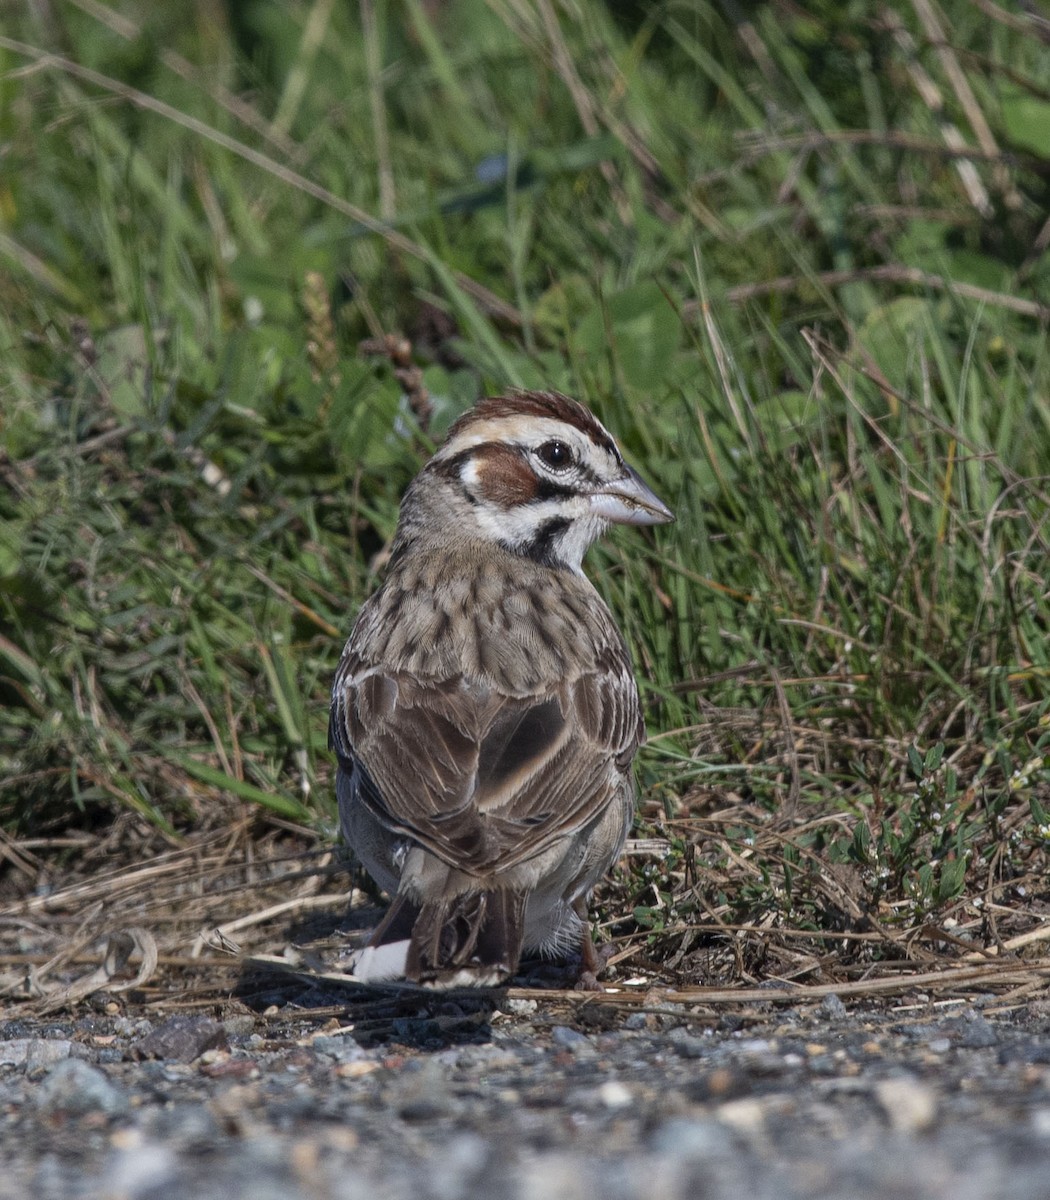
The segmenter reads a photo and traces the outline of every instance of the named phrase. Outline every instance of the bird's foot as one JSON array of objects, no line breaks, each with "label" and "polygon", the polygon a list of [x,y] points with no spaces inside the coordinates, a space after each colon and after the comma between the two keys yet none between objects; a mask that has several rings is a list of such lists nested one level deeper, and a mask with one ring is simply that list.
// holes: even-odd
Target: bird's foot
[{"label": "bird's foot", "polygon": [[588,930],[584,934],[581,947],[582,955],[581,970],[573,990],[582,991],[602,991],[603,989],[598,977],[604,972],[615,950],[614,943],[608,943],[600,947],[595,947]]}]

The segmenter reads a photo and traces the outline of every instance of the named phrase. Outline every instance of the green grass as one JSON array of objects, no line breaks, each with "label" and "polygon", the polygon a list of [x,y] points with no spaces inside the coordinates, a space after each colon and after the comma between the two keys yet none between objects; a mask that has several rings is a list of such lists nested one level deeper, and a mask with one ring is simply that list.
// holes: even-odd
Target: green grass
[{"label": "green grass", "polygon": [[[652,738],[640,761],[643,826],[671,839],[667,857],[634,864],[615,895],[662,956],[682,952],[682,929],[758,918],[810,930],[918,929],[931,918],[994,940],[996,904],[1025,908],[1043,890],[1050,823],[1050,524],[1050,255],[1050,63],[1042,23],[944,0],[947,51],[968,83],[959,89],[911,3],[747,4],[735,26],[720,6],[688,1],[634,7],[469,0],[435,9],[379,3],[363,32],[357,6],[299,3],[182,9],[63,1],[11,13],[0,46],[0,821],[13,834],[100,825],[129,807],[169,831],[229,818],[243,803],[331,826],[332,768],[325,746],[327,687],[355,610],[377,581],[369,565],[392,533],[399,495],[449,421],[480,394],[515,386],[555,386],[593,405],[680,519],[668,530],[619,533],[589,563],[633,644]],[[429,431],[416,429],[390,362],[359,345],[386,332],[405,333],[436,409]],[[948,150],[952,127],[974,154]]]}]

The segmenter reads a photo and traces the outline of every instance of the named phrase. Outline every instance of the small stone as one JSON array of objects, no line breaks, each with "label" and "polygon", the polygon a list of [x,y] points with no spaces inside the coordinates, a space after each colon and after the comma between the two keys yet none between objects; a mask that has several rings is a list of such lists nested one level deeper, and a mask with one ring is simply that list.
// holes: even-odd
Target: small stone
[{"label": "small stone", "polygon": [[447,1074],[441,1063],[433,1059],[416,1060],[419,1067],[405,1074],[397,1105],[397,1111],[403,1119],[410,1121],[426,1121],[453,1115],[461,1109],[461,1103],[451,1094]]},{"label": "small stone", "polygon": [[228,1048],[225,1032],[218,1022],[208,1017],[189,1017],[177,1016],[168,1020],[147,1036],[134,1043],[130,1049],[130,1056],[139,1060],[153,1058],[189,1064],[209,1049]]},{"label": "small stone", "polygon": [[255,1017],[250,1014],[235,1014],[222,1020],[222,1028],[228,1036],[236,1038],[248,1038],[255,1032]]},{"label": "small stone", "polygon": [[339,1078],[356,1079],[381,1069],[380,1064],[373,1060],[362,1059],[353,1061],[340,1063],[335,1069],[334,1074]]},{"label": "small stone", "polygon": [[507,999],[501,1006],[504,1012],[511,1015],[520,1016],[525,1016],[530,1015],[536,1012],[538,1007],[537,1001],[526,999]]},{"label": "small stone", "polygon": [[260,1072],[257,1063],[251,1059],[223,1056],[222,1060],[210,1065],[203,1065],[200,1073],[207,1078],[216,1079],[247,1079]]},{"label": "small stone", "polygon": [[937,1116],[937,1100],[934,1092],[912,1076],[903,1076],[879,1081],[875,1088],[875,1097],[894,1131],[905,1133],[916,1133],[931,1128]]},{"label": "small stone", "polygon": [[154,1026],[152,1022],[145,1018],[133,1019],[122,1016],[114,1020],[112,1028],[117,1036],[141,1038],[152,1032]]},{"label": "small stone", "polygon": [[958,1040],[958,1045],[967,1048],[986,1048],[998,1045],[999,1037],[993,1026],[983,1016],[975,1016],[960,1022],[961,1035]]},{"label": "small stone", "polygon": [[758,1133],[762,1128],[765,1120],[763,1107],[760,1101],[748,1097],[721,1103],[716,1110],[717,1119],[740,1133]]},{"label": "small stone", "polygon": [[606,1080],[597,1088],[597,1095],[600,1102],[604,1107],[611,1109],[625,1108],[632,1104],[633,1098],[630,1090],[623,1082],[616,1080]]},{"label": "small stone", "polygon": [[191,1148],[199,1150],[220,1144],[222,1134],[219,1116],[206,1105],[192,1100],[178,1100],[158,1108],[151,1109],[148,1115],[147,1133],[168,1147],[184,1150]]},{"label": "small stone", "polygon": [[175,1188],[173,1183],[177,1170],[177,1158],[172,1150],[156,1143],[139,1143],[118,1152],[110,1168],[107,1190],[110,1195],[123,1197],[161,1195],[167,1185],[172,1185],[172,1194],[179,1194],[180,1189]]},{"label": "small stone", "polygon": [[552,1041],[556,1047],[568,1050],[578,1057],[591,1057],[596,1054],[596,1050],[587,1036],[569,1027],[561,1026],[554,1026],[551,1032]]},{"label": "small stone", "polygon": [[121,1116],[130,1107],[126,1092],[111,1082],[103,1071],[79,1059],[72,1058],[58,1064],[40,1084],[35,1095],[35,1103],[38,1110],[47,1115],[82,1116],[91,1113],[100,1113],[107,1117]]},{"label": "small stone", "polygon": [[826,1017],[835,1020],[840,1020],[848,1017],[848,1011],[845,1005],[841,999],[837,994],[831,993],[824,997],[820,1005],[820,1007]]},{"label": "small stone", "polygon": [[23,1066],[30,1070],[36,1068],[45,1067],[72,1057],[86,1055],[86,1048],[79,1044],[66,1039],[29,1038],[0,1042],[0,1066]]},{"label": "small stone", "polygon": [[323,1036],[312,1038],[311,1047],[316,1053],[341,1063],[353,1062],[365,1058],[365,1053],[355,1039],[347,1035]]},{"label": "small stone", "polygon": [[1028,1039],[1022,1042],[1011,1043],[1000,1048],[998,1055],[999,1064],[1004,1065],[1017,1062],[1031,1064],[1045,1064],[1050,1063],[1050,1044],[1043,1040]]},{"label": "small stone", "polygon": [[702,1039],[695,1036],[682,1026],[670,1031],[668,1039],[675,1051],[680,1057],[693,1060],[705,1057],[710,1052],[710,1045]]},{"label": "small stone", "polygon": [[727,1156],[732,1153],[731,1137],[726,1127],[715,1120],[675,1117],[659,1125],[650,1139],[650,1147],[655,1153],[672,1157],[678,1160],[707,1160]]}]

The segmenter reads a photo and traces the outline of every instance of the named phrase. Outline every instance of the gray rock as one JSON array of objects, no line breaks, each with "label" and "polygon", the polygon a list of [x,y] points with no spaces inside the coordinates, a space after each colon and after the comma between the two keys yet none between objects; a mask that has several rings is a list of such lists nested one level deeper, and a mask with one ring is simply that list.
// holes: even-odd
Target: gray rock
[{"label": "gray rock", "polygon": [[688,1059],[699,1059],[705,1057],[709,1052],[712,1046],[701,1038],[695,1036],[686,1027],[679,1027],[668,1032],[668,1039],[675,1051],[680,1057]]},{"label": "gray rock", "polygon": [[684,1159],[708,1159],[732,1155],[732,1139],[726,1125],[716,1120],[676,1117],[659,1124],[649,1139],[649,1147],[654,1153]]},{"label": "gray rock", "polygon": [[439,1062],[433,1059],[417,1060],[417,1070],[406,1071],[401,1081],[396,1106],[399,1115],[406,1121],[428,1121],[458,1113],[463,1106],[451,1092],[446,1068]]},{"label": "gray rock", "polygon": [[87,1057],[87,1049],[80,1044],[66,1039],[27,1038],[0,1042],[0,1066],[20,1066],[30,1070],[34,1068],[45,1067],[73,1057]]},{"label": "gray rock", "polygon": [[356,1041],[349,1035],[325,1036],[314,1038],[310,1044],[316,1053],[339,1062],[349,1062],[361,1060],[367,1057],[366,1053]]},{"label": "gray rock", "polygon": [[552,1043],[558,1048],[567,1050],[579,1057],[592,1057],[597,1053],[589,1037],[569,1027],[561,1026],[554,1026],[551,1031]]},{"label": "gray rock", "polygon": [[969,1018],[961,1020],[958,1024],[960,1034],[957,1040],[958,1045],[967,1048],[976,1049],[997,1046],[1000,1040],[997,1032],[987,1020],[981,1016],[975,1015]]},{"label": "gray rock", "polygon": [[110,1118],[124,1114],[129,1106],[129,1099],[124,1089],[113,1084],[103,1071],[79,1059],[72,1058],[58,1064],[38,1086],[34,1098],[36,1109],[46,1115],[82,1116],[91,1113],[101,1113]]},{"label": "gray rock", "polygon": [[821,1003],[820,1008],[824,1016],[833,1020],[840,1020],[844,1019],[849,1015],[846,1006],[838,995],[833,993],[824,997]]},{"label": "gray rock", "polygon": [[161,1059],[184,1063],[192,1062],[207,1050],[227,1047],[226,1036],[222,1026],[212,1018],[199,1016],[190,1017],[178,1016],[170,1019],[153,1031],[133,1044],[131,1048],[131,1056],[138,1059]]}]

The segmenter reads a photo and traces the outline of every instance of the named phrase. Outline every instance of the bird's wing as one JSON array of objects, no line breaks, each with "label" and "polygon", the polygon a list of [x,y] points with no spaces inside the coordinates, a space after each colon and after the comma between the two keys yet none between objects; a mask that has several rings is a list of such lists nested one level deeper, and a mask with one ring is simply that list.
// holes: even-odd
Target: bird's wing
[{"label": "bird's wing", "polygon": [[358,768],[359,799],[390,829],[410,836],[451,866],[477,874],[509,868],[542,852],[553,840],[599,816],[622,784],[622,776],[643,737],[637,692],[625,652],[605,667],[562,680],[546,692],[524,697],[502,695],[490,686],[463,678],[438,683],[345,661],[336,679],[329,738],[345,769]]}]

